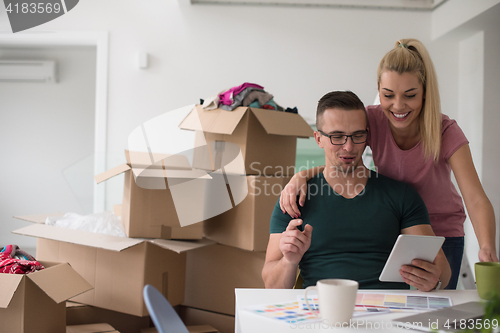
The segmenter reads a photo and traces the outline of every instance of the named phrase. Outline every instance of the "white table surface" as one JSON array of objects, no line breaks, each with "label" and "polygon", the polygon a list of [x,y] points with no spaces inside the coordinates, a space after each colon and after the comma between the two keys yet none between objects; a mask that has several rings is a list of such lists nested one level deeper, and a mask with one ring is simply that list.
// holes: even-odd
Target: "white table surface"
[{"label": "white table surface", "polygon": [[[274,319],[270,319],[244,310],[246,307],[254,305],[270,304],[288,301],[295,301],[298,295],[303,295],[305,290],[295,289],[236,289],[236,310],[235,333],[292,332],[319,332],[334,331],[338,332],[353,331],[353,328],[338,328],[326,327],[319,322],[315,324],[302,324],[301,326],[284,323]],[[378,332],[382,333],[389,332],[417,332],[398,327],[391,321],[394,319],[412,315],[417,313],[407,312],[404,313],[392,313],[359,317],[353,319],[355,330],[359,332]],[[453,305],[480,300],[476,290],[449,290],[435,291],[427,293],[416,290],[361,290],[368,292],[375,292],[393,294],[407,294],[427,296],[439,296],[450,297]]]}]

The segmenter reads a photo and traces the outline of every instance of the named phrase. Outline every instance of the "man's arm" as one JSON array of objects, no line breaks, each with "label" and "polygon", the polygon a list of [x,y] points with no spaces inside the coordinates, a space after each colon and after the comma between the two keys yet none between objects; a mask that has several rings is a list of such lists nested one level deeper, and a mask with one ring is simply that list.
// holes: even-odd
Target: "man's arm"
[{"label": "man's arm", "polygon": [[[434,290],[440,279],[443,288],[448,285],[451,275],[451,269],[442,249],[440,249],[433,263],[416,259],[412,260],[412,265],[403,265],[400,271],[400,273],[406,283],[413,286],[422,291],[429,291]],[[431,226],[426,224],[422,224],[406,228],[401,230],[402,234],[415,235],[435,236]]]},{"label": "man's arm", "polygon": [[267,249],[265,263],[262,272],[262,276],[266,288],[292,288],[295,282],[298,264],[302,258],[303,254],[308,250],[311,240],[312,226],[306,225],[303,232],[297,229],[297,226],[302,224],[302,220],[291,220],[286,230],[282,233],[272,233],[270,237]]}]

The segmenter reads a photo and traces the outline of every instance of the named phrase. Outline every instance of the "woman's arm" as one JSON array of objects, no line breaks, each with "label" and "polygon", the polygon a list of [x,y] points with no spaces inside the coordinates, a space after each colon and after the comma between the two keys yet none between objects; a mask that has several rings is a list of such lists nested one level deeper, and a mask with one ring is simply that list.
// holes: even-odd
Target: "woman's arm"
[{"label": "woman's arm", "polygon": [[498,261],[495,239],[496,233],[496,228],[494,212],[492,205],[485,193],[478,176],[473,162],[469,146],[470,145],[466,144],[458,149],[449,159],[449,163],[453,171],[462,195],[480,247],[480,251],[478,255],[480,261]]},{"label": "woman's arm", "polygon": [[299,201],[300,206],[303,206],[304,204],[307,192],[307,181],[324,170],[324,166],[320,166],[309,169],[300,171],[293,176],[283,190],[282,190],[280,198],[280,207],[284,214],[287,213],[293,218],[297,218],[300,217],[300,211],[297,205],[297,196],[300,192]]}]

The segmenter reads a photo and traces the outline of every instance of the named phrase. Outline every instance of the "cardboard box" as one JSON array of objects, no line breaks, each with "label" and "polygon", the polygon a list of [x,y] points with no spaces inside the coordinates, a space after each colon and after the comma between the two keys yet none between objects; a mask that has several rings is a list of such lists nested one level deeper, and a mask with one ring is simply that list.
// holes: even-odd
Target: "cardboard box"
[{"label": "cardboard box", "polygon": [[248,188],[248,194],[243,201],[233,208],[204,222],[204,233],[206,237],[221,244],[232,246],[251,251],[266,251],[269,238],[270,219],[273,210],[285,185],[289,182],[290,178],[284,177],[246,176]]},{"label": "cardboard box", "polygon": [[2,332],[17,333],[66,333],[65,300],[88,290],[93,287],[79,275],[69,264],[44,261],[39,261],[46,268],[30,274],[12,274],[0,273],[0,319]]},{"label": "cardboard box", "polygon": [[124,333],[117,330],[116,330],[110,325],[106,323],[99,323],[97,324],[79,325],[75,325],[67,326],[66,331],[66,333]]},{"label": "cardboard box", "polygon": [[148,312],[143,300],[142,292],[145,285],[149,283],[162,292],[172,305],[183,303],[185,278],[186,252],[215,243],[206,239],[192,242],[157,239],[150,240],[126,238],[93,233],[79,230],[68,229],[39,224],[35,224],[13,231],[13,233],[30,236],[37,237],[37,256],[40,260],[65,261],[70,263],[75,270],[95,288],[74,298],[73,301],[138,316],[147,316]]},{"label": "cardboard box", "polygon": [[183,321],[186,325],[201,325],[205,323],[213,327],[222,333],[234,333],[235,329],[235,316],[227,315],[218,313],[189,307],[180,305],[177,311],[179,315]]},{"label": "cardboard box", "polygon": [[106,322],[112,326],[118,331],[122,333],[135,333],[139,332],[143,329],[148,328],[152,326],[149,316],[136,316],[101,308],[79,303],[68,301],[66,304],[66,325],[82,325]]},{"label": "cardboard box", "polygon": [[265,252],[255,252],[243,250],[233,247],[217,244],[205,248],[191,251],[187,253],[186,279],[185,298],[182,305],[229,315],[235,315],[235,288],[265,288],[261,275],[262,270],[265,260]]},{"label": "cardboard box", "polygon": [[186,157],[181,155],[153,154],[138,152],[126,152],[127,163],[109,170],[95,177],[97,184],[123,173],[125,177],[124,190],[121,212],[121,218],[127,237],[135,237],[172,239],[203,239],[203,218],[184,216],[182,218],[201,222],[188,225],[180,222],[179,213],[190,214],[196,214],[193,210],[186,209],[180,213],[180,206],[176,211],[176,205],[170,186],[183,184],[189,187],[188,180],[192,186],[196,187],[191,198],[193,205],[202,206],[205,198],[203,188],[207,179],[211,178],[202,170],[192,170]]},{"label": "cardboard box", "polygon": [[[156,227],[151,227],[147,228],[144,224],[139,224],[134,226],[134,224],[130,224],[130,218],[129,223],[128,234],[147,234],[150,235],[155,234],[160,236],[154,238],[168,239],[181,240],[186,240],[203,239],[203,222],[198,223],[182,227],[178,227],[162,225],[160,227],[159,225],[160,231],[153,231],[157,229]],[[114,214],[122,219],[122,205],[114,205],[113,210]],[[134,229],[136,230],[141,227],[137,233]],[[158,209],[157,212],[162,209]],[[151,210],[154,211],[154,208]]]},{"label": "cardboard box", "polygon": [[196,140],[193,161],[193,167],[213,171],[223,167],[227,173],[242,174],[242,165],[230,161],[237,161],[240,149],[244,168],[243,174],[252,175],[293,175],[295,171],[296,141],[297,137],[306,138],[313,136],[313,130],[300,115],[291,113],[245,107],[239,107],[230,112],[220,109],[206,111],[198,104],[178,126],[183,129],[199,131],[204,134],[204,139],[198,136]]}]

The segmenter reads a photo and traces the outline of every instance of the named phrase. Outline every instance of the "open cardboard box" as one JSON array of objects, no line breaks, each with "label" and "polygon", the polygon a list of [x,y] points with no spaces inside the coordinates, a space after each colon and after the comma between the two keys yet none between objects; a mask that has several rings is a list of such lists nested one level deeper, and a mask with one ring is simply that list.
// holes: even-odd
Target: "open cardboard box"
[{"label": "open cardboard box", "polygon": [[218,170],[222,165],[227,173],[242,174],[242,164],[228,162],[238,160],[240,149],[244,167],[243,175],[293,175],[295,171],[296,143],[297,137],[306,138],[313,136],[313,130],[299,114],[245,107],[239,107],[231,111],[219,109],[207,111],[203,109],[201,105],[196,105],[179,126],[182,129],[197,131],[193,161],[193,167],[206,170]]},{"label": "open cardboard box", "polygon": [[66,315],[65,300],[92,289],[92,286],[67,263],[39,261],[46,269],[27,274],[12,274],[0,273],[0,315],[1,331],[11,333],[66,333]]},{"label": "open cardboard box", "polygon": [[[211,179],[205,171],[192,169],[186,157],[181,155],[155,154],[151,153],[125,151],[127,162],[96,176],[95,179],[98,184],[118,175],[124,173],[125,177],[124,190],[121,212],[121,218],[127,237],[136,237],[171,239],[203,239],[202,211],[187,207],[183,200],[176,200],[175,191],[187,191],[191,193],[190,202],[193,207],[203,207],[204,201],[204,189],[207,180]],[[184,220],[190,223],[181,223],[180,218]]]},{"label": "open cardboard box", "polygon": [[[169,239],[170,238],[182,239],[201,238],[203,233],[203,221],[227,211],[238,205],[247,197],[248,191],[246,175],[225,173],[222,169],[209,174],[203,170],[171,170],[152,168],[143,169],[132,167],[136,165],[145,166],[134,162],[133,156],[144,156],[145,153],[130,153],[128,158],[130,163],[118,167],[96,177],[98,183],[126,170],[123,203],[121,207],[116,207],[115,214],[120,214],[128,237],[140,237]],[[184,156],[173,155],[175,159],[177,167]],[[155,163],[163,165],[170,163],[168,157]],[[162,155],[150,155],[153,159]]]},{"label": "open cardboard box", "polygon": [[[149,283],[162,292],[173,306],[183,302],[184,296],[186,253],[197,248],[203,247],[215,243],[206,239],[195,241],[176,241],[160,239],[139,239],[125,238],[39,224],[33,224],[12,232],[16,234],[37,237],[37,258],[41,260],[64,261],[70,263],[75,270],[95,288],[71,299],[74,301],[137,316],[147,316],[148,312],[143,300],[142,292],[145,285]],[[18,217],[29,222],[30,216]]]}]

